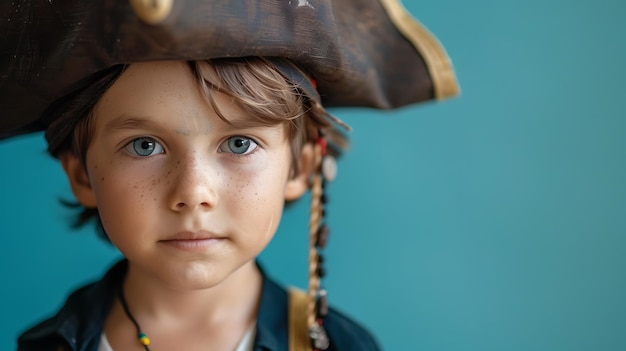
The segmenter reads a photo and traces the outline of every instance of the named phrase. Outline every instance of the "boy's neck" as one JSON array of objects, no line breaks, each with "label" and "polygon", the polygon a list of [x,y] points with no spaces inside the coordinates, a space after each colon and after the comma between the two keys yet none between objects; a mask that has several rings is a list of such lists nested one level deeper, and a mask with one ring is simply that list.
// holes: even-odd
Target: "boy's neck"
[{"label": "boy's neck", "polygon": [[131,312],[138,321],[156,320],[177,325],[204,323],[212,324],[219,323],[240,323],[246,321],[253,322],[256,318],[262,285],[262,276],[253,259],[233,272],[224,280],[215,286],[206,289],[182,290],[174,289],[144,275],[130,263],[123,289]]}]

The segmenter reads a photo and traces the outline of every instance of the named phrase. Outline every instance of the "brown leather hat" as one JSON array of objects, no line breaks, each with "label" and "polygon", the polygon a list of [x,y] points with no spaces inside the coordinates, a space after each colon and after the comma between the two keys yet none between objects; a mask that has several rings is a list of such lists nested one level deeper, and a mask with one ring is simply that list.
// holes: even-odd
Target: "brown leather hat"
[{"label": "brown leather hat", "polygon": [[458,90],[452,66],[444,50],[435,38],[406,12],[398,1],[388,0],[130,0],[130,2],[114,0],[47,0],[43,1],[3,1],[0,5],[0,124],[0,139],[46,128],[50,116],[45,116],[47,108],[54,102],[89,83],[101,71],[116,64],[158,60],[196,60],[214,58],[257,56],[285,58],[315,79],[320,99],[324,107],[349,106],[363,106],[379,108],[393,108],[417,102],[454,96]]}]

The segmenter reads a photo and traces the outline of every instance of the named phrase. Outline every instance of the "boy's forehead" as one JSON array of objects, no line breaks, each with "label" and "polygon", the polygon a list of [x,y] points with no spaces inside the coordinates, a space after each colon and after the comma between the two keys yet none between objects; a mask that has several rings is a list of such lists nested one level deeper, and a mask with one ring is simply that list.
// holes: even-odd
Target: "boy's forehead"
[{"label": "boy's forehead", "polygon": [[[208,133],[215,129],[226,130],[253,128],[267,126],[267,123],[247,112],[239,106],[234,98],[215,90],[204,91],[186,63],[182,61],[164,61],[134,64],[130,65],[114,84],[106,92],[95,108],[94,116],[103,127],[102,131],[106,133],[127,129],[165,128],[174,129],[178,134],[190,135],[198,133]],[[210,81],[216,80],[215,71],[208,63],[202,63],[202,77]],[[218,109],[225,119],[206,117],[217,114]],[[212,94],[210,98],[205,94]]]}]

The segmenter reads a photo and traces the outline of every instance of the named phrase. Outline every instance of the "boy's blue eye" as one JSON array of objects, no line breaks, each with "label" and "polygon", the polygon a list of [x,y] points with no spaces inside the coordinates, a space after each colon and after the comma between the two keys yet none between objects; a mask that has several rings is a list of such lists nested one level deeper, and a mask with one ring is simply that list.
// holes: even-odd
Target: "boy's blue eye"
[{"label": "boy's blue eye", "polygon": [[218,147],[221,152],[226,152],[235,154],[240,155],[244,155],[250,153],[256,149],[258,145],[257,146],[256,142],[249,138],[241,136],[235,136],[229,138],[223,143]]},{"label": "boy's blue eye", "polygon": [[125,150],[131,154],[142,157],[150,156],[156,154],[160,154],[164,152],[163,148],[154,138],[146,137],[142,137],[133,140],[125,146]]}]

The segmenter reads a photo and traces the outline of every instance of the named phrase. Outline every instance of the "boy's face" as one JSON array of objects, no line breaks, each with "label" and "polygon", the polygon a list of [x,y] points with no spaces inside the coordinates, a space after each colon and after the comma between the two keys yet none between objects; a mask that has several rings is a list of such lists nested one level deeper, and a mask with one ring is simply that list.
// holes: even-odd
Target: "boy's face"
[{"label": "boy's face", "polygon": [[112,242],[130,261],[131,269],[176,288],[199,288],[215,286],[244,264],[251,264],[274,235],[280,220],[285,199],[293,200],[306,191],[308,148],[303,152],[300,174],[290,177],[291,153],[284,126],[260,127],[237,127],[250,124],[250,119],[223,94],[214,93],[217,102],[235,126],[221,120],[207,103],[184,62],[132,64],[103,96],[94,109],[94,133],[87,152],[85,169],[75,156],[62,155],[62,162],[78,200],[86,207],[97,207],[105,230]]}]

